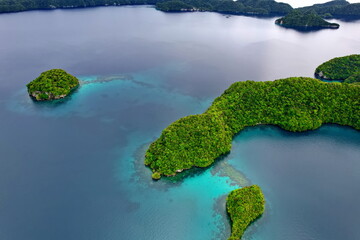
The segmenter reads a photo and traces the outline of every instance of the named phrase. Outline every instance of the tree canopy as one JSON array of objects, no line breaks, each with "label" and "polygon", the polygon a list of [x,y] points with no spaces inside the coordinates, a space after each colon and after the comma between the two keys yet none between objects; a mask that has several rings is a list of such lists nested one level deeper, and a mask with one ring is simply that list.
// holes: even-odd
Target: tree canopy
[{"label": "tree canopy", "polygon": [[53,69],[44,72],[38,77],[27,85],[29,95],[33,97],[37,100],[52,100],[66,97],[71,91],[79,85],[79,82],[77,78],[69,74],[65,71],[61,69]]},{"label": "tree canopy", "polygon": [[232,191],[227,197],[226,204],[227,211],[230,217],[232,226],[230,238],[227,240],[239,240],[242,236],[248,225],[262,215],[265,209],[265,199],[260,187],[256,185],[251,185],[253,186],[246,187]]},{"label": "tree canopy", "polygon": [[332,123],[351,126],[360,130],[360,85],[351,84],[327,83],[312,78],[294,77],[279,80],[264,82],[247,81],[234,83],[219,97],[215,99],[207,111],[202,114],[185,117],[176,121],[164,129],[160,137],[150,145],[146,153],[145,162],[155,173],[168,176],[173,175],[180,171],[194,167],[206,167],[210,165],[220,156],[229,152],[231,148],[232,137],[246,127],[261,124],[269,124],[278,126],[289,131],[297,132],[316,129],[325,123]]},{"label": "tree canopy", "polygon": [[315,71],[315,75],[318,77],[329,80],[342,80],[346,83],[352,83],[360,81],[360,55],[355,54],[352,55],[341,57],[334,58],[318,66]]}]

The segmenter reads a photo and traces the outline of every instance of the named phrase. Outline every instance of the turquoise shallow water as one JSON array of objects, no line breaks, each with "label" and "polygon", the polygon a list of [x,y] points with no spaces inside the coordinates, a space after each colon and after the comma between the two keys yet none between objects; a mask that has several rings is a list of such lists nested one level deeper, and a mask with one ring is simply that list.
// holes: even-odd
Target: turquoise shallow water
[{"label": "turquoise shallow water", "polygon": [[[356,204],[359,200],[359,131],[336,126],[326,126],[314,132],[291,134],[276,128],[263,126],[246,130],[235,138],[232,153],[207,169],[190,172],[184,179],[164,179],[154,183],[150,177],[151,172],[142,164],[146,148],[170,123],[181,117],[203,112],[219,94],[233,82],[251,79],[260,81],[295,75],[311,76],[317,64],[332,57],[360,51],[358,42],[360,30],[359,23],[344,23],[338,31],[324,31],[305,34],[276,27],[271,19],[240,17],[227,18],[214,13],[165,14],[146,7],[116,7],[72,10],[40,11],[0,15],[0,26],[3,32],[0,61],[0,153],[0,239],[9,240],[64,240],[98,240],[169,239],[190,240],[227,239],[231,230],[225,211],[225,197],[232,189],[258,183],[264,190],[267,201],[266,213],[245,234],[244,239],[287,239],[300,240],[359,239],[358,227],[360,210]],[[25,84],[45,69],[62,67],[80,78],[82,85],[66,100],[48,103],[34,103],[26,94]],[[343,44],[331,47],[340,40]]]}]

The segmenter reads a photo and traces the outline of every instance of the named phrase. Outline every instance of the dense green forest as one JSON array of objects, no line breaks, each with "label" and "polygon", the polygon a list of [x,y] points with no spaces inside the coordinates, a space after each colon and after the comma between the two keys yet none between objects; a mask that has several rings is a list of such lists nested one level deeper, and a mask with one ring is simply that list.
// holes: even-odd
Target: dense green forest
[{"label": "dense green forest", "polygon": [[349,83],[360,82],[360,55],[352,55],[341,57],[334,58],[322,64],[316,68],[315,73],[316,76],[324,79],[331,80],[344,80],[345,83]]},{"label": "dense green forest", "polygon": [[264,196],[259,186],[255,185],[251,185],[253,186],[246,187],[232,191],[228,196],[226,202],[227,211],[230,217],[232,225],[231,237],[227,240],[239,240],[242,236],[247,226],[263,214],[265,207],[265,201]]},{"label": "dense green forest", "polygon": [[171,0],[169,1],[159,1],[156,5],[156,9],[164,11],[208,11],[224,13],[230,14],[253,15],[283,15],[289,13],[293,8],[288,4],[283,3],[279,3],[273,0],[240,0],[238,1],[226,0]]},{"label": "dense green forest", "polygon": [[314,10],[307,11],[305,11],[294,10],[284,17],[278,19],[274,22],[277,24],[284,27],[297,29],[308,30],[326,28],[331,28],[335,29],[339,28],[339,24],[335,23],[331,23],[326,21],[319,16]]},{"label": "dense green forest", "polygon": [[345,0],[335,0],[325,3],[321,4],[317,4],[307,7],[298,8],[298,10],[302,11],[306,11],[313,10],[318,13],[321,17],[328,18],[352,18],[356,19],[360,18],[360,3],[355,3],[351,4]]},{"label": "dense green forest", "polygon": [[[150,5],[155,5],[158,10],[169,12],[190,11],[208,11],[231,14],[244,15],[259,15],[263,16],[276,15],[286,15],[294,9],[289,4],[273,1],[275,0],[240,0],[236,1],[228,0],[0,0],[0,13],[22,11],[38,9],[73,8],[77,8],[101,6],[141,5],[149,4]],[[321,17],[325,17],[329,18],[333,17],[338,18],[360,18],[360,3],[351,4],[344,0],[337,0],[322,4],[316,4],[312,6],[301,8],[298,9],[301,11],[306,11],[313,10],[318,13]]]},{"label": "dense green forest", "polygon": [[37,100],[51,100],[63,98],[68,95],[71,91],[79,85],[79,82],[77,78],[69,74],[61,69],[53,69],[44,72],[38,77],[27,85],[29,95],[33,97]]},{"label": "dense green forest", "polygon": [[333,123],[351,126],[360,130],[360,85],[335,83],[327,83],[311,78],[296,77],[266,82],[258,82],[250,81],[233,83],[220,97],[215,99],[213,103],[205,113],[181,118],[170,125],[164,130],[159,138],[149,146],[145,158],[145,164],[149,166],[158,178],[162,175],[170,176],[185,169],[196,167],[205,167],[210,165],[220,156],[226,154],[230,151],[233,136],[246,127],[261,124],[269,124],[278,126],[286,130],[296,132],[316,129],[325,123]]},{"label": "dense green forest", "polygon": [[273,0],[241,0],[235,2],[231,0],[0,0],[0,12],[9,12],[22,11],[36,9],[72,8],[79,7],[109,6],[132,5],[148,4],[155,5],[156,3],[156,8],[163,11],[210,11],[223,12],[237,14],[258,14],[263,15],[274,14],[283,15],[291,11],[293,9],[290,5],[282,3],[278,3]]}]

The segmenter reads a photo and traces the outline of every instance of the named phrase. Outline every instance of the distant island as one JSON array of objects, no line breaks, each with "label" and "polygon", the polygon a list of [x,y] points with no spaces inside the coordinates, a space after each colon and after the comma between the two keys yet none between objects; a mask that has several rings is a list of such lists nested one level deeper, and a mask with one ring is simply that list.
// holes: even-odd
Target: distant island
[{"label": "distant island", "polygon": [[334,29],[338,29],[340,25],[336,23],[331,23],[326,21],[315,12],[314,10],[310,11],[304,11],[294,10],[284,17],[280,18],[275,21],[276,24],[283,27],[306,31],[310,30],[314,30],[327,28]]},{"label": "distant island", "polygon": [[288,13],[292,11],[292,7],[288,4],[284,3],[280,3],[273,0],[245,0],[241,1],[223,0],[209,0],[211,1],[203,0],[167,0],[163,1],[156,2],[156,9],[167,12],[178,12],[201,11],[216,12],[221,13],[237,15],[247,15],[270,16],[283,15]]},{"label": "distant island", "polygon": [[322,64],[316,68],[315,72],[315,76],[321,79],[330,80],[337,80],[344,81],[344,83],[351,83],[360,82],[360,55],[352,55],[341,57],[334,58]]},{"label": "distant island", "polygon": [[265,201],[264,196],[259,186],[255,185],[251,185],[253,186],[246,187],[232,191],[228,196],[226,202],[226,208],[231,220],[232,226],[231,237],[227,240],[239,240],[250,223],[251,223],[262,215],[265,209]]},{"label": "distant island", "polygon": [[[283,16],[291,12],[293,9],[289,4],[278,2],[271,0],[243,0],[239,1],[227,0],[44,0],[40,1],[36,0],[0,0],[0,13],[17,12],[21,11],[36,10],[76,8],[81,8],[101,6],[145,5],[155,5],[158,10],[169,12],[179,12],[202,11],[214,12],[238,15],[263,16]],[[296,9],[303,11],[313,10],[323,18],[333,18],[360,19],[360,3],[351,4],[345,0],[335,0],[322,4],[317,4],[310,6]]]},{"label": "distant island", "polygon": [[354,19],[360,19],[360,3],[355,3],[351,4],[345,0],[336,0],[328,2],[321,4],[316,4],[311,6],[299,8],[296,10],[302,11],[306,11],[313,10],[322,17],[325,18],[330,19],[328,18],[345,19],[351,20]]},{"label": "distant island", "polygon": [[54,69],[43,72],[38,77],[27,85],[28,92],[30,96],[39,101],[48,100],[54,100],[58,99],[63,98],[70,94],[72,90],[79,86],[79,80],[75,77],[69,74],[65,71],[61,69]]}]

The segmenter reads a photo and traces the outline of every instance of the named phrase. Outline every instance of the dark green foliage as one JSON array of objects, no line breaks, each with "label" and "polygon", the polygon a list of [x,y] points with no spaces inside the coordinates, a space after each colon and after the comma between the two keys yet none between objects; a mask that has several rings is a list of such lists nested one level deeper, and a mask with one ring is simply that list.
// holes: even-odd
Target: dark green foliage
[{"label": "dark green foliage", "polygon": [[282,3],[278,3],[273,0],[241,0],[235,2],[231,0],[0,0],[0,13],[5,12],[12,12],[36,9],[70,8],[92,7],[97,6],[129,5],[150,4],[156,4],[156,8],[163,11],[205,11],[226,12],[230,14],[241,14],[262,15],[285,14],[291,11],[292,7],[288,4]]},{"label": "dark green foliage", "polygon": [[156,4],[156,8],[163,11],[169,12],[186,11],[190,11],[194,9],[194,7],[181,1],[175,1],[177,0],[173,1],[160,2]]},{"label": "dark green foliage", "polygon": [[246,187],[232,191],[228,196],[226,202],[227,211],[230,217],[232,224],[232,234],[228,240],[240,240],[247,226],[255,220],[262,215],[265,209],[265,201],[264,196],[259,186],[255,185],[251,185],[253,186]]},{"label": "dark green foliage", "polygon": [[316,4],[312,6],[299,8],[297,9],[301,11],[306,11],[313,10],[319,14],[320,16],[328,18],[345,18],[354,19],[360,18],[360,4],[358,3],[351,4],[345,0],[336,0],[321,4]]},{"label": "dark green foliage", "polygon": [[220,97],[215,99],[210,108],[203,114],[186,117],[175,122],[166,128],[158,139],[152,143],[146,153],[145,162],[153,171],[165,175],[174,175],[178,172],[193,167],[205,167],[210,165],[220,156],[230,151],[233,136],[246,127],[261,124],[270,124],[279,126],[286,130],[296,132],[316,129],[324,123],[333,123],[351,126],[360,130],[360,90],[359,85],[334,83],[325,83],[317,79],[301,78],[290,78],[266,82],[256,82],[250,81],[233,83]]},{"label": "dark green foliage", "polygon": [[350,83],[348,84],[355,83],[359,83],[360,81],[360,70],[359,68],[359,72],[356,73],[345,79],[344,83]]},{"label": "dark green foliage", "polygon": [[359,81],[360,63],[360,55],[350,55],[348,56],[340,57],[332,59],[324,63],[317,67],[315,71],[315,75],[321,78],[329,80],[345,80],[345,82],[350,83],[354,82]]},{"label": "dark green foliage", "polygon": [[50,100],[62,98],[66,96],[75,88],[80,84],[77,78],[60,69],[53,69],[44,72],[37,78],[28,84],[27,85],[29,95],[33,97],[37,100]]},{"label": "dark green foliage", "polygon": [[313,29],[328,28],[339,28],[339,24],[333,23],[328,22],[323,19],[314,11],[302,12],[304,11],[293,10],[293,11],[284,17],[276,20],[275,23],[281,26],[287,27],[290,28],[309,30]]},{"label": "dark green foliage", "polygon": [[238,1],[226,0],[192,0],[170,1],[164,0],[166,1],[159,1],[156,5],[157,9],[164,11],[209,11],[225,13],[232,14],[255,15],[280,15],[288,13],[293,9],[289,4],[281,3],[276,2],[272,0],[242,0]]}]

